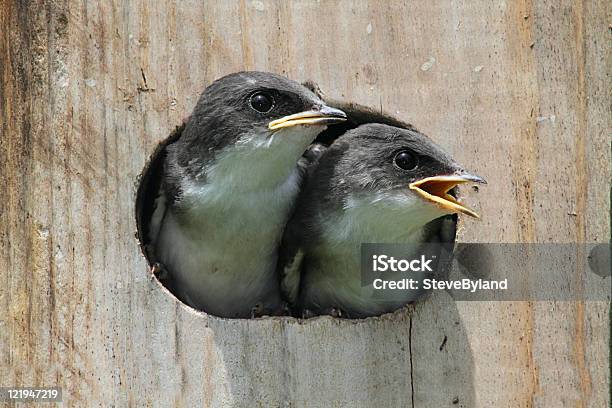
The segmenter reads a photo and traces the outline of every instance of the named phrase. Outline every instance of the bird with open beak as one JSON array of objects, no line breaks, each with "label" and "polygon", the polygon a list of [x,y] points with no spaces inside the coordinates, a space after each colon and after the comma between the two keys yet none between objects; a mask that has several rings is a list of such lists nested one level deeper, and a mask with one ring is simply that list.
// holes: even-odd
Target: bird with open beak
[{"label": "bird with open beak", "polygon": [[372,287],[362,287],[360,247],[362,243],[405,243],[416,244],[428,242],[431,235],[428,226],[434,219],[458,212],[474,218],[479,216],[448,192],[459,184],[471,182],[484,183],[483,179],[467,172],[428,138],[416,131],[379,124],[366,124],[349,131],[337,139],[320,157],[317,164],[310,169],[292,217],[284,234],[279,261],[279,273],[282,278],[282,289],[297,315],[313,315],[342,313],[351,318],[373,316],[395,310],[415,299],[415,292],[407,290],[391,300],[372,295]]},{"label": "bird with open beak", "polygon": [[275,74],[258,72],[240,72],[219,79],[204,90],[179,139],[167,147],[161,186],[150,225],[149,234],[157,260],[167,272],[176,294],[187,303],[196,308],[218,316],[246,318],[256,315],[277,314],[283,310],[276,270],[278,245],[301,183],[301,170],[295,165],[314,138],[329,125],[347,120],[344,112],[330,107],[304,86]]}]

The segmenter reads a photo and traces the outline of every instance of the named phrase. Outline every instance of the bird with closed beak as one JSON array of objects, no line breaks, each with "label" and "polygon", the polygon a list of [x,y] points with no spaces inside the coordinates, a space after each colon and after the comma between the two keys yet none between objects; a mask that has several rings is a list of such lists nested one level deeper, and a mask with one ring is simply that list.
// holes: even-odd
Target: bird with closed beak
[{"label": "bird with closed beak", "polygon": [[317,163],[310,168],[303,189],[298,198],[295,211],[284,234],[279,261],[279,273],[282,278],[282,289],[297,315],[342,314],[353,319],[377,315],[395,310],[416,299],[414,291],[406,290],[390,299],[374,295],[372,285],[362,285],[360,248],[362,243],[403,243],[418,244],[428,242],[432,234],[428,227],[432,221],[449,214],[459,213],[478,218],[476,213],[459,202],[450,192],[456,185],[469,182],[486,183],[483,179],[467,172],[428,138],[416,131],[379,124],[366,124],[349,131],[337,139],[319,158]]},{"label": "bird with closed beak", "polygon": [[156,260],[170,277],[176,295],[191,306],[218,316],[240,318],[282,313],[283,308],[276,268],[279,242],[300,187],[302,172],[296,164],[314,138],[329,125],[346,120],[345,112],[328,106],[310,90],[296,82],[275,74],[259,72],[240,72],[220,78],[204,90],[180,137],[167,147],[160,190],[149,227],[149,233]]}]

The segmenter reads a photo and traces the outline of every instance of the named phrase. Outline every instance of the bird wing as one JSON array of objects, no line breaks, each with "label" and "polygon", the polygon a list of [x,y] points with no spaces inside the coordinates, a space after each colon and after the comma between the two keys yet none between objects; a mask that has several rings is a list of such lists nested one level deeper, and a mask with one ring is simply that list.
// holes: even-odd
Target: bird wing
[{"label": "bird wing", "polygon": [[280,274],[281,276],[281,292],[284,299],[292,306],[296,304],[298,299],[301,277],[302,263],[304,256],[304,252],[302,248],[298,246],[292,247],[290,251],[291,255],[287,254],[284,265],[281,266]]},{"label": "bird wing", "polygon": [[136,198],[136,208],[138,235],[142,248],[145,253],[147,259],[151,265],[157,262],[154,250],[168,205],[169,196],[165,187],[164,178],[165,164],[168,146],[175,142],[181,135],[185,126],[184,124],[174,129],[168,138],[158,144],[150,158],[147,162],[143,171],[139,178],[139,183]]},{"label": "bird wing", "polygon": [[166,204],[167,200],[166,195],[163,188],[163,182],[160,186],[159,191],[157,197],[154,202],[154,208],[149,225],[149,241],[154,249],[155,248],[158,236],[161,228],[163,224],[163,220],[166,213]]},{"label": "bird wing", "polygon": [[[302,264],[305,253],[303,246],[304,227],[301,222],[293,217],[296,208],[300,201],[300,195],[299,194],[294,205],[290,219],[285,229],[279,250],[278,266],[277,268],[280,281],[282,294],[285,300],[291,305],[295,305],[298,299],[301,276]],[[300,190],[303,190],[306,181],[312,172],[316,168],[319,159],[326,150],[326,146],[313,142],[298,161],[297,165],[300,176]]]},{"label": "bird wing", "polygon": [[303,263],[306,252],[304,246],[304,228],[302,223],[295,218],[290,220],[285,229],[279,250],[278,266],[277,270],[280,281],[281,293],[284,300],[293,308],[298,303],[302,274]]}]

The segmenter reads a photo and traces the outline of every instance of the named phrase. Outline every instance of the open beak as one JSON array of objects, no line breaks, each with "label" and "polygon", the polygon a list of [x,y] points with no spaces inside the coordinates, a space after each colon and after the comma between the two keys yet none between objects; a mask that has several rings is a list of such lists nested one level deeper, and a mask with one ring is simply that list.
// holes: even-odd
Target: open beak
[{"label": "open beak", "polygon": [[297,125],[326,125],[339,123],[347,120],[346,114],[340,110],[326,106],[323,106],[319,109],[306,111],[286,116],[276,120],[272,121],[267,125],[270,130],[276,130]]},{"label": "open beak", "polygon": [[429,177],[410,183],[409,188],[413,190],[426,200],[430,201],[443,208],[453,213],[462,213],[476,218],[480,218],[477,213],[458,202],[458,200],[448,193],[451,189],[460,184],[471,182],[486,184],[486,181],[480,177],[466,173],[455,175],[448,175]]}]

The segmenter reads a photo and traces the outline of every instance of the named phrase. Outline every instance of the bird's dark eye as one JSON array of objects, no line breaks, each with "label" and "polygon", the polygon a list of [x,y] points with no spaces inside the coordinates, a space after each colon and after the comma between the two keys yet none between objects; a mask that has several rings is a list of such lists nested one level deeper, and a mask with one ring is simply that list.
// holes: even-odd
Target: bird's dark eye
[{"label": "bird's dark eye", "polygon": [[394,163],[400,168],[404,170],[414,170],[418,165],[418,157],[414,154],[408,151],[404,150],[397,153],[394,159]]},{"label": "bird's dark eye", "polygon": [[250,100],[250,104],[253,109],[261,113],[267,113],[273,108],[274,104],[274,98],[269,93],[261,92],[257,92],[251,96]]}]

